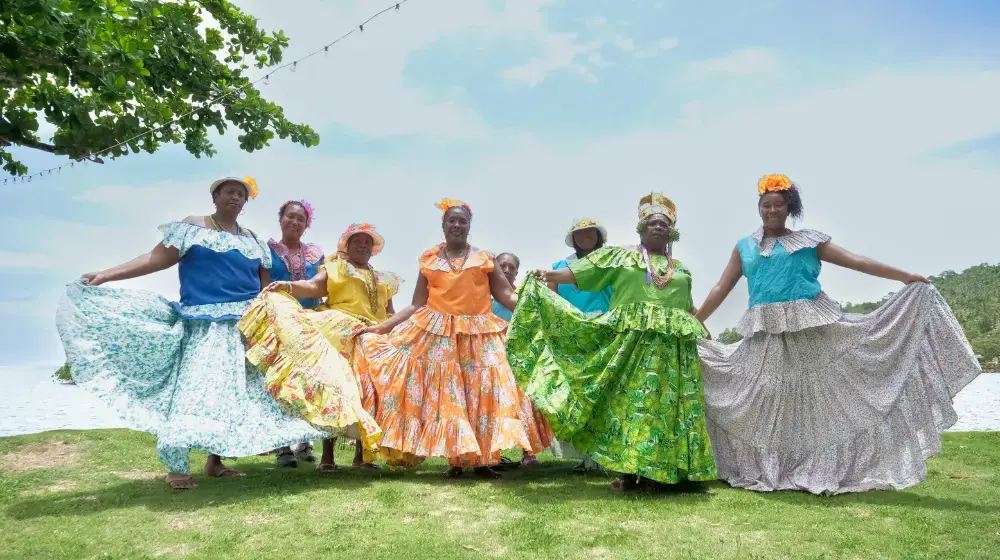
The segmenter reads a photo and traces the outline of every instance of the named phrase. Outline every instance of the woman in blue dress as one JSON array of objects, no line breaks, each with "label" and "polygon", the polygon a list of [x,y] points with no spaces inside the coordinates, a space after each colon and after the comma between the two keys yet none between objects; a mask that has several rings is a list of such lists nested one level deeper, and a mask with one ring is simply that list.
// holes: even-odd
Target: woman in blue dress
[{"label": "woman in blue dress", "polygon": [[[116,267],[85,275],[70,286],[57,311],[57,326],[75,383],[99,395],[121,414],[129,427],[156,435],[158,459],[168,468],[167,482],[176,490],[196,487],[190,473],[189,451],[193,448],[209,452],[205,473],[213,477],[232,477],[244,474],[224,466],[220,457],[253,456],[285,445],[329,437],[327,431],[348,427],[333,424],[356,421],[358,417],[342,414],[322,430],[284,411],[264,389],[260,372],[246,362],[244,341],[235,323],[268,280],[271,255],[265,244],[236,221],[246,201],[256,196],[256,184],[252,179],[224,178],[212,183],[210,190],[216,212],[209,216],[194,216],[159,227],[164,238],[152,251]],[[170,302],[152,292],[103,287],[104,283],[139,277],[169,268],[177,264],[180,282],[180,302]],[[343,409],[364,411],[360,403],[343,403]]]},{"label": "woman in blue dress", "polygon": [[[571,263],[586,256],[604,246],[607,240],[607,231],[598,221],[590,219],[583,219],[572,224],[566,235],[565,242],[575,252],[553,264],[553,270],[568,268]],[[588,292],[580,290],[573,284],[557,284],[550,283],[549,287],[576,308],[591,317],[602,315],[609,310],[612,293],[610,286],[599,292]],[[584,473],[588,471],[597,471],[601,468],[594,460],[578,451],[567,442],[556,440],[552,446],[553,453],[557,458],[569,460],[580,460],[579,464],[573,469],[574,473]]]},{"label": "woman in blue dress", "polygon": [[[957,421],[951,398],[982,371],[955,317],[939,292],[923,277],[848,252],[832,243],[830,236],[808,229],[793,231],[786,227],[787,218],[800,218],[803,205],[798,187],[783,175],[767,175],[758,182],[758,209],[763,227],[737,243],[725,272],[696,315],[704,323],[744,275],[749,283],[750,307],[736,329],[745,338],[731,346],[709,340],[699,341],[699,355],[703,365],[707,426],[715,452],[718,474],[731,485],[758,491],[802,490],[821,495],[913,486],[927,477],[926,461],[941,449],[941,432]],[[823,261],[907,285],[879,308],[868,315],[845,314],[823,291],[818,279]]]},{"label": "woman in blue dress", "polygon": [[[325,256],[319,245],[302,241],[303,234],[312,224],[314,212],[312,206],[305,200],[285,202],[279,209],[280,240],[269,239],[268,244],[271,253],[270,280],[274,282],[291,282],[310,279],[317,274],[324,262]],[[294,452],[290,446],[283,447],[277,451],[277,464],[282,467],[297,467],[297,458],[311,463],[315,461],[312,442],[306,442],[295,446]],[[304,309],[314,309],[320,305],[322,299],[316,298],[298,300]]]}]

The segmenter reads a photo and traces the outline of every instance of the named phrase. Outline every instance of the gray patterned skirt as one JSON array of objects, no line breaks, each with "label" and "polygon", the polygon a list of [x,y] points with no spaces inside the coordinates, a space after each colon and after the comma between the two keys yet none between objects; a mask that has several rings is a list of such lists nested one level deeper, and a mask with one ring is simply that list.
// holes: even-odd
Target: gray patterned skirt
[{"label": "gray patterned skirt", "polygon": [[962,330],[943,297],[930,285],[911,284],[869,315],[845,314],[829,324],[780,333],[757,332],[730,346],[713,341],[698,342],[703,368],[707,422],[720,478],[734,486],[758,491],[803,490],[819,495],[913,486],[926,478],[926,460],[941,450],[941,433],[958,420],[951,399],[982,371]]}]

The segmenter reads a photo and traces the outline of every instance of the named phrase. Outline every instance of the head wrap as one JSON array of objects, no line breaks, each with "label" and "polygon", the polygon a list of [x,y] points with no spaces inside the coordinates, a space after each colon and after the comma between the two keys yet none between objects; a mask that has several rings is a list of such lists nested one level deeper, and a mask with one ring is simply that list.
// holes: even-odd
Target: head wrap
[{"label": "head wrap", "polygon": [[445,198],[434,205],[442,211],[442,217],[449,209],[458,207],[464,209],[468,214],[471,219],[472,215],[472,211],[468,204],[467,204],[462,201]]},{"label": "head wrap", "polygon": [[235,177],[224,177],[213,182],[210,187],[210,193],[214,196],[215,191],[222,185],[228,182],[235,182],[243,185],[247,191],[248,199],[255,199],[258,194],[258,189],[257,184],[254,178],[250,177],[239,178]]},{"label": "head wrap", "polygon": [[787,176],[780,174],[769,174],[758,180],[758,192],[761,196],[769,192],[779,192],[791,190],[793,184]]}]

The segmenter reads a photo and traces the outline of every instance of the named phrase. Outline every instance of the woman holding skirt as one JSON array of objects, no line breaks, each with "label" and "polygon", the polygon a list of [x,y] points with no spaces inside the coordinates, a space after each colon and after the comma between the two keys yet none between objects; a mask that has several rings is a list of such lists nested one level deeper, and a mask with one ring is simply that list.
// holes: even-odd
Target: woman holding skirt
[{"label": "woman holding skirt", "polygon": [[[378,410],[378,400],[372,381],[367,377],[360,377],[350,368],[355,356],[355,335],[362,329],[384,320],[393,313],[392,297],[398,292],[399,278],[391,272],[376,271],[369,260],[382,251],[385,241],[373,225],[351,224],[341,236],[336,250],[309,280],[275,282],[253,302],[238,325],[248,340],[248,359],[266,373],[268,389],[280,399],[290,402],[307,402],[319,393],[307,389],[328,379],[352,378],[352,391],[359,396],[366,412],[373,420]],[[357,468],[376,468],[374,464],[364,458],[364,449],[374,450],[381,429],[371,421],[363,427],[368,437],[362,438],[356,448],[353,466]],[[337,471],[334,455],[334,438],[323,442],[323,452],[318,467],[320,471]],[[306,308],[301,303],[304,299],[322,302],[315,309]]]},{"label": "woman holding skirt", "polygon": [[[507,341],[507,354],[520,383],[549,421],[556,436],[612,471],[624,473],[612,486],[620,490],[633,490],[646,485],[715,480],[716,470],[704,418],[703,391],[696,341],[707,333],[692,314],[691,277],[686,268],[672,257],[671,244],[677,237],[675,204],[656,192],[640,200],[638,231],[642,245],[636,249],[607,246],[554,271],[539,271],[522,286]],[[574,284],[581,290],[597,292],[612,286],[611,311],[592,319],[546,288],[543,283]]]},{"label": "woman holding skirt", "polygon": [[[236,220],[248,198],[255,198],[258,189],[253,179],[223,178],[209,187],[216,212],[209,216],[194,216],[159,227],[164,239],[148,253],[119,266],[87,275],[70,286],[58,309],[57,326],[75,383],[97,394],[120,413],[130,428],[157,436],[157,454],[168,470],[167,482],[176,490],[196,487],[190,475],[189,450],[194,447],[210,453],[204,471],[212,477],[243,476],[240,472],[223,466],[221,457],[251,456],[289,444],[327,437],[327,430],[339,430],[362,420],[353,415],[314,415],[312,424],[287,412],[265,391],[260,372],[246,362],[244,341],[235,324],[266,281],[271,251],[250,231],[239,226]],[[150,292],[102,287],[102,283],[139,277],[177,264],[180,282],[180,303],[172,303]],[[336,408],[351,408],[331,396]]]},{"label": "woman holding skirt", "polygon": [[473,467],[481,477],[500,478],[492,467],[501,462],[501,450],[519,448],[533,454],[543,450],[541,443],[532,441],[528,432],[538,432],[531,418],[522,418],[519,411],[524,397],[511,372],[504,350],[503,338],[507,323],[491,313],[491,295],[504,306],[512,310],[517,302],[510,285],[491,254],[467,244],[472,215],[471,208],[459,201],[445,199],[437,205],[442,212],[442,226],[445,242],[426,251],[419,259],[420,269],[412,303],[388,320],[368,329],[361,335],[355,357],[356,372],[373,380],[380,402],[377,419],[385,433],[379,451],[390,465],[413,466],[432,456],[450,459],[449,477],[461,477],[464,467]]},{"label": "woman holding skirt", "polygon": [[[941,432],[957,421],[951,398],[982,371],[948,304],[925,278],[850,253],[832,243],[829,236],[813,230],[788,230],[787,217],[800,218],[803,205],[798,187],[783,175],[768,175],[758,182],[758,207],[763,227],[737,243],[725,272],[700,309],[698,319],[707,321],[743,275],[748,279],[750,307],[737,327],[744,340],[731,345],[702,340],[699,348],[705,374],[707,415],[720,477],[732,485],[758,491],[795,490],[831,494],[918,485],[926,476],[925,461],[941,449]],[[846,314],[822,290],[818,278],[823,261],[908,285],[869,315]]]},{"label": "woman holding skirt", "polygon": [[[315,276],[322,266],[325,256],[319,244],[302,242],[303,234],[312,226],[314,210],[306,200],[290,200],[279,206],[279,223],[281,230],[280,240],[270,239],[268,245],[271,251],[271,265],[269,272],[271,283],[307,280]],[[296,445],[294,450],[287,446],[277,450],[276,461],[280,467],[293,468],[298,467],[298,461],[315,462],[312,441]],[[312,309],[318,306],[321,300],[314,298],[299,299],[303,308]]]}]

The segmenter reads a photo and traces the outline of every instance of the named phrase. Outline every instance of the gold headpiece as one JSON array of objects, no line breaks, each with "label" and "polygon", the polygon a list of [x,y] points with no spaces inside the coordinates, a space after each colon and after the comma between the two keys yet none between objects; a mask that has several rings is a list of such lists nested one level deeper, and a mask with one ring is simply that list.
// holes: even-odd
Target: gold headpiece
[{"label": "gold headpiece", "polygon": [[660,193],[652,193],[640,199],[638,210],[640,220],[646,219],[651,216],[657,214],[661,214],[667,217],[671,224],[676,223],[676,206],[671,200]]}]

